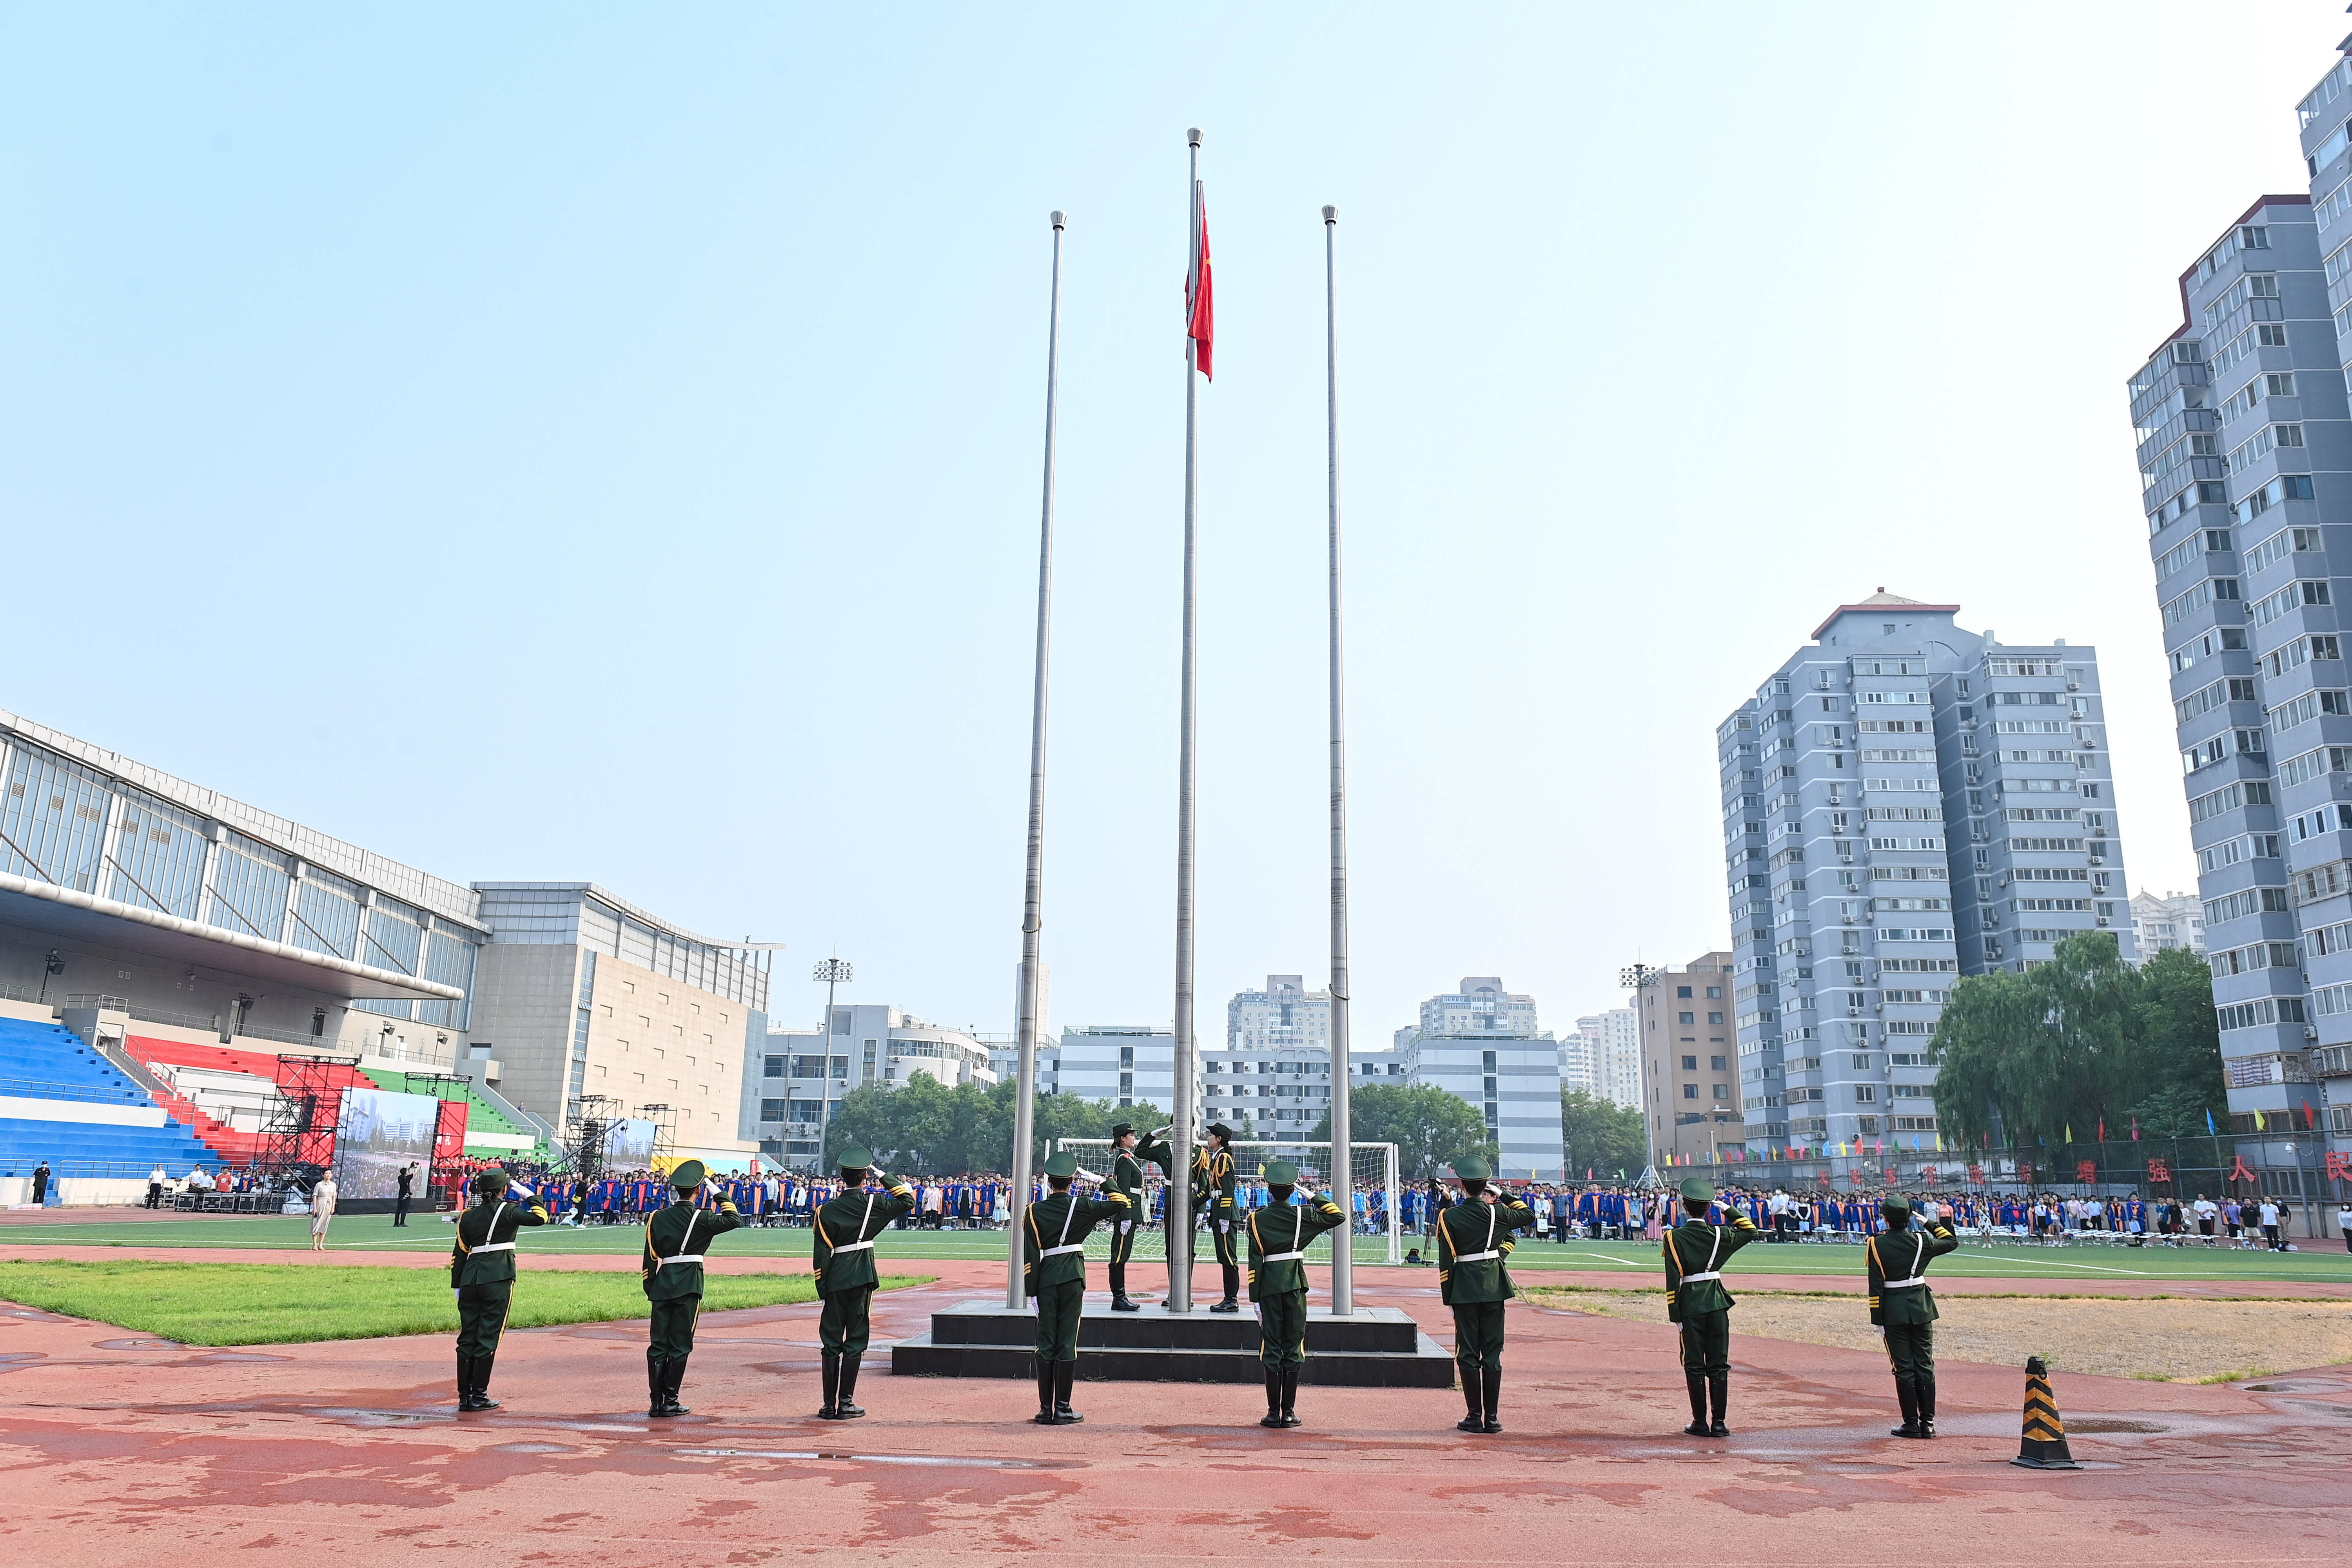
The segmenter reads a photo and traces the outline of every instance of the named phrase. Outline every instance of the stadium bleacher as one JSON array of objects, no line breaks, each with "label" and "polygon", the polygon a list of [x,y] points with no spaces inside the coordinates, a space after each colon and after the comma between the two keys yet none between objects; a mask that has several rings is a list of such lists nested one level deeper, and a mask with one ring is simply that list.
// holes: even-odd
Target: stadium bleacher
[{"label": "stadium bleacher", "polygon": [[[241,1166],[249,1163],[258,1152],[264,1138],[259,1127],[238,1128],[219,1112],[261,1106],[276,1095],[279,1058],[273,1053],[240,1049],[209,1043],[193,1044],[133,1035],[124,1041],[126,1050],[173,1089],[158,1099],[173,1115],[189,1123],[221,1162]],[[341,1065],[326,1069],[325,1081],[329,1087],[373,1088],[372,1081],[354,1068]]]},{"label": "stadium bleacher", "polygon": [[[158,1101],[72,1032],[56,1025],[0,1016],[0,1176],[25,1176],[45,1159],[58,1176],[135,1177],[160,1164],[175,1179],[195,1166],[219,1164],[221,1157],[200,1140],[189,1122],[166,1111],[161,1126],[85,1119],[95,1114],[154,1111]],[[43,1101],[57,1102],[57,1115],[40,1115]]]},{"label": "stadium bleacher", "polygon": [[[446,1100],[461,1100],[467,1105],[466,1153],[478,1158],[500,1158],[520,1152],[511,1140],[523,1139],[536,1145],[536,1136],[528,1130],[516,1126],[468,1084],[459,1084],[455,1089],[448,1081],[434,1082],[429,1077],[413,1084],[409,1073],[397,1069],[370,1068],[362,1070],[376,1086],[390,1092],[434,1094]],[[481,1134],[489,1134],[499,1142],[480,1142]]]}]

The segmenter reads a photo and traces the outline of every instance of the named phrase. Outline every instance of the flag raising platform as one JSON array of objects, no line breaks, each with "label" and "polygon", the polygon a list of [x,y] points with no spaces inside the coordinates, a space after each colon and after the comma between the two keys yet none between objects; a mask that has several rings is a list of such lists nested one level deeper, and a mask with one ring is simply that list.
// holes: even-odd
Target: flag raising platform
[{"label": "flag raising platform", "polygon": [[[1263,1379],[1255,1317],[1170,1312],[1157,1303],[1134,1313],[1089,1312],[1079,1323],[1077,1376],[1086,1381],[1145,1381],[1258,1384]],[[1454,1361],[1403,1311],[1394,1308],[1361,1308],[1347,1317],[1317,1307],[1308,1311],[1303,1384],[1330,1386],[1451,1388],[1454,1378]],[[898,1343],[891,1352],[893,1375],[1024,1379],[1034,1377],[1034,1312],[972,1300],[933,1314],[930,1332]]]}]

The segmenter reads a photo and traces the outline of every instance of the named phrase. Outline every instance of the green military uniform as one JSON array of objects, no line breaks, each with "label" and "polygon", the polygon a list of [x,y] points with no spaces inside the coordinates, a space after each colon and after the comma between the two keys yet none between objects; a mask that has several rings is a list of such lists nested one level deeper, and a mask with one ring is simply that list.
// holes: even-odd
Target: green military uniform
[{"label": "green military uniform", "polygon": [[654,1213],[646,1222],[641,1269],[644,1289],[652,1307],[647,1361],[652,1417],[688,1414],[677,1398],[693,1341],[704,1289],[703,1249],[709,1238],[738,1227],[740,1222],[735,1204],[722,1200],[716,1214],[697,1207],[694,1196],[708,1175],[702,1162],[688,1161],[673,1171],[670,1182],[677,1195],[673,1204]]},{"label": "green military uniform", "polygon": [[[1736,1302],[1720,1282],[1720,1267],[1733,1253],[1762,1235],[1745,1215],[1735,1212],[1728,1226],[1717,1226],[1700,1217],[1687,1217],[1665,1235],[1663,1244],[1669,1321],[1681,1326],[1681,1354],[1694,1420],[1685,1432],[1692,1436],[1727,1436],[1728,1311]],[[1680,1194],[1686,1203],[1712,1203],[1716,1192],[1710,1184],[1696,1178],[1683,1183]]]},{"label": "green military uniform", "polygon": [[[1128,1311],[1139,1310],[1126,1291],[1126,1268],[1149,1212],[1145,1195],[1145,1163],[1159,1164],[1164,1178],[1172,1173],[1173,1148],[1152,1132],[1146,1132],[1132,1150],[1118,1148],[1113,1161],[1107,1186],[1126,1194],[1129,1204],[1128,1215],[1114,1222],[1108,1271],[1113,1310]],[[1130,1123],[1115,1123],[1111,1133],[1115,1142],[1135,1131]]]},{"label": "green military uniform", "polygon": [[488,1385],[508,1314],[516,1275],[515,1238],[520,1227],[548,1225],[550,1216],[542,1200],[535,1196],[520,1201],[509,1199],[503,1172],[493,1180],[477,1178],[478,1204],[458,1218],[449,1272],[461,1321],[457,1349],[460,1411],[498,1409],[498,1403],[488,1398]]},{"label": "green military uniform", "polygon": [[[1195,1153],[1191,1175],[1194,1214],[1206,1222],[1222,1275],[1223,1299],[1209,1310],[1223,1312],[1239,1312],[1240,1273],[1236,1235],[1239,1221],[1234,1161],[1228,1146],[1213,1151],[1204,1143]],[[1233,1130],[1221,1122],[1213,1124],[1207,1131],[1230,1143]],[[1189,1262],[1192,1253],[1189,1238],[1185,1255]]]},{"label": "green military uniform", "polygon": [[813,1259],[816,1286],[823,1302],[820,1332],[824,1401],[818,1416],[827,1419],[849,1419],[865,1415],[853,1397],[861,1359],[870,1342],[870,1302],[879,1278],[874,1257],[874,1238],[916,1206],[915,1194],[903,1180],[885,1179],[887,1196],[862,1190],[872,1156],[862,1148],[848,1145],[837,1152],[846,1186],[843,1193],[822,1205],[812,1218]]},{"label": "green military uniform", "polygon": [[1870,1320],[1884,1334],[1905,1424],[1891,1435],[1928,1439],[1934,1436],[1935,1393],[1932,1325],[1939,1314],[1925,1275],[1930,1259],[1957,1249],[1959,1242],[1947,1221],[1939,1217],[1928,1220],[1926,1230],[1910,1230],[1911,1209],[1906,1200],[1890,1197],[1880,1205],[1891,1228],[1866,1245]]},{"label": "green military uniform", "polygon": [[1038,1424],[1071,1424],[1082,1419],[1070,1409],[1086,1279],[1084,1249],[1087,1237],[1097,1224],[1129,1216],[1131,1205],[1125,1193],[1110,1188],[1100,1201],[1081,1197],[1067,1187],[1077,1170],[1075,1155],[1063,1152],[1047,1160],[1045,1174],[1062,1184],[1044,1198],[1024,1206],[1023,1224],[1024,1291],[1036,1301],[1035,1358],[1040,1405]]},{"label": "green military uniform", "polygon": [[[1438,1212],[1435,1226],[1441,1300],[1454,1310],[1456,1359],[1463,1381],[1466,1412],[1458,1430],[1499,1433],[1498,1407],[1505,1335],[1504,1303],[1517,1293],[1505,1264],[1516,1243],[1510,1233],[1535,1224],[1535,1211],[1521,1200],[1496,1190],[1492,1203],[1468,1197]],[[1465,1183],[1491,1181],[1491,1166],[1481,1157],[1466,1156],[1453,1163],[1456,1178]]]},{"label": "green military uniform", "polygon": [[1304,1261],[1305,1249],[1316,1236],[1346,1225],[1346,1213],[1327,1196],[1317,1196],[1311,1207],[1287,1202],[1298,1175],[1292,1163],[1276,1161],[1265,1170],[1271,1200],[1267,1207],[1253,1211],[1244,1226],[1248,1247],[1250,1298],[1258,1306],[1261,1327],[1261,1363],[1265,1376],[1267,1412],[1262,1426],[1286,1427],[1300,1425],[1295,1408],[1306,1341],[1308,1282]]}]

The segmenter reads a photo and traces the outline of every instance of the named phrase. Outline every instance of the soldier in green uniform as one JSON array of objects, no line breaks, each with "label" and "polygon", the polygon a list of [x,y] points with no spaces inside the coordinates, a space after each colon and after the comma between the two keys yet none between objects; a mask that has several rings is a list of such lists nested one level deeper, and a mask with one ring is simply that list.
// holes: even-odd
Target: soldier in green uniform
[{"label": "soldier in green uniform", "polygon": [[1889,1196],[1880,1204],[1889,1231],[1870,1240],[1866,1248],[1870,1318],[1885,1341],[1904,1423],[1890,1435],[1909,1439],[1936,1437],[1933,1323],[1939,1315],[1926,1277],[1929,1260],[1957,1248],[1959,1243],[1946,1216],[1932,1199],[1926,1203],[1922,1215],[1926,1229],[1911,1229],[1911,1205],[1902,1196]]},{"label": "soldier in green uniform", "polygon": [[[1192,1172],[1192,1213],[1208,1225],[1223,1282],[1223,1300],[1208,1309],[1211,1312],[1239,1313],[1240,1272],[1235,1232],[1238,1221],[1234,1162],[1229,1148],[1234,1131],[1222,1121],[1208,1127],[1205,1142],[1195,1152]],[[1185,1255],[1188,1264],[1192,1256],[1192,1237],[1185,1238]]]},{"label": "soldier in green uniform", "polygon": [[1489,1186],[1493,1169],[1482,1157],[1465,1156],[1453,1163],[1464,1200],[1437,1213],[1436,1235],[1441,1299],[1454,1311],[1457,1362],[1465,1392],[1466,1414],[1456,1428],[1464,1432],[1500,1433],[1498,1408],[1505,1333],[1504,1303],[1517,1293],[1505,1265],[1515,1242],[1510,1232],[1536,1224],[1534,1210],[1519,1199]]},{"label": "soldier in green uniform", "polygon": [[1735,1301],[1721,1283],[1721,1265],[1738,1248],[1759,1238],[1761,1233],[1745,1215],[1734,1211],[1728,1225],[1714,1226],[1706,1219],[1716,1194],[1711,1183],[1695,1177],[1681,1184],[1680,1194],[1686,1217],[1663,1238],[1669,1321],[1681,1327],[1681,1357],[1693,1418],[1685,1434],[1696,1436],[1727,1437],[1728,1313]]},{"label": "soldier in green uniform", "polygon": [[1146,1162],[1160,1165],[1164,1178],[1171,1173],[1173,1147],[1160,1139],[1171,1129],[1164,1127],[1144,1134],[1139,1142],[1133,1124],[1122,1121],[1113,1125],[1112,1137],[1115,1153],[1108,1180],[1108,1187],[1127,1194],[1129,1211],[1113,1224],[1112,1245],[1108,1271],[1113,1311],[1130,1312],[1141,1310],[1139,1303],[1127,1296],[1126,1269],[1139,1233],[1148,1216],[1144,1184]]},{"label": "soldier in green uniform", "polygon": [[1102,1200],[1087,1199],[1070,1191],[1078,1168],[1075,1155],[1064,1151],[1052,1156],[1044,1167],[1050,1189],[1048,1195],[1024,1208],[1023,1232],[1024,1287],[1036,1304],[1035,1355],[1039,1405],[1036,1424],[1072,1425],[1084,1419],[1071,1406],[1086,1279],[1084,1250],[1086,1238],[1097,1224],[1129,1216],[1130,1204],[1125,1193],[1108,1186]]},{"label": "soldier in green uniform", "polygon": [[502,1170],[480,1172],[474,1183],[478,1204],[458,1219],[449,1277],[461,1321],[456,1355],[460,1412],[483,1411],[500,1408],[488,1394],[488,1384],[508,1313],[516,1274],[515,1238],[520,1227],[544,1226],[551,1220],[543,1201],[536,1196],[520,1202],[508,1199],[509,1179]]},{"label": "soldier in green uniform", "polygon": [[740,1226],[737,1205],[722,1198],[715,1214],[698,1208],[694,1200],[708,1173],[701,1161],[687,1161],[670,1173],[676,1201],[647,1218],[641,1269],[644,1289],[651,1303],[651,1323],[647,1359],[650,1417],[688,1415],[677,1399],[704,1294],[703,1249],[709,1239]]},{"label": "soldier in green uniform", "polygon": [[817,1415],[827,1420],[853,1419],[866,1414],[853,1398],[861,1359],[870,1340],[870,1302],[879,1277],[874,1258],[874,1238],[916,1205],[915,1194],[903,1180],[883,1179],[887,1196],[863,1190],[872,1165],[872,1155],[861,1146],[845,1145],[836,1154],[845,1185],[842,1194],[823,1205],[813,1217],[813,1259],[817,1289],[823,1300],[820,1329],[824,1404]]},{"label": "soldier in green uniform", "polygon": [[1250,1297],[1258,1308],[1261,1324],[1261,1363],[1265,1374],[1267,1411],[1259,1425],[1270,1427],[1294,1427],[1302,1424],[1296,1414],[1297,1391],[1304,1363],[1308,1282],[1304,1263],[1305,1249],[1315,1237],[1346,1224],[1346,1213],[1328,1197],[1317,1198],[1311,1207],[1291,1204],[1294,1186],[1314,1199],[1315,1195],[1292,1163],[1276,1160],[1263,1170],[1269,1198],[1265,1207],[1253,1210],[1244,1226],[1248,1243]]}]

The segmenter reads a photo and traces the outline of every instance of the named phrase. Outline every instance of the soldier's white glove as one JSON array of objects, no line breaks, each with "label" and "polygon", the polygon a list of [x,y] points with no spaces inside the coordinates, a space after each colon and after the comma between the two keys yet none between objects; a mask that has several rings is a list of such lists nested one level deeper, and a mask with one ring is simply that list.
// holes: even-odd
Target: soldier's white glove
[{"label": "soldier's white glove", "polygon": [[1884,1325],[1874,1325],[1874,1331],[1882,1340],[1885,1337],[1886,1330]]}]

